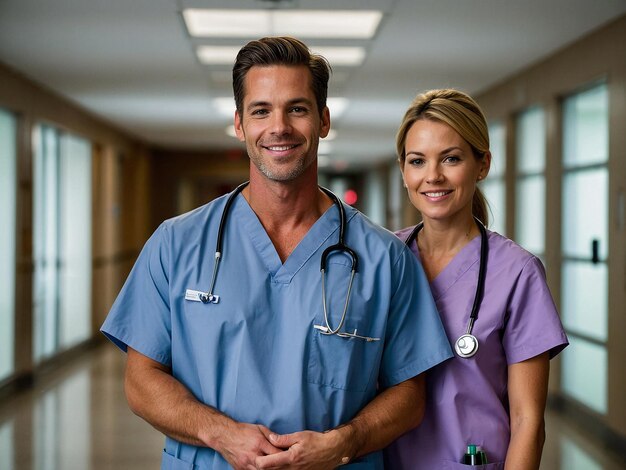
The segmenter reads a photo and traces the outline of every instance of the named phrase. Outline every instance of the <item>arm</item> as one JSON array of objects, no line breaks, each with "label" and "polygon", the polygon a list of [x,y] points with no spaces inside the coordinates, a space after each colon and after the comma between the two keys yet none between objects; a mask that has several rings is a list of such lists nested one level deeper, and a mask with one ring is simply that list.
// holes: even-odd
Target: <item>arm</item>
[{"label": "arm", "polygon": [[279,436],[270,434],[270,443],[287,451],[281,453],[257,458],[257,468],[264,469],[295,468],[304,469],[331,469],[351,461],[356,458],[385,447],[400,435],[417,426],[423,417],[425,406],[425,386],[424,373],[385,390],[378,395],[358,413],[354,419],[343,425],[323,433],[308,431]]},{"label": "arm", "polygon": [[545,436],[544,420],[549,374],[549,358],[548,352],[519,363],[511,364],[508,369],[508,391],[510,406],[511,439],[506,457],[505,470],[535,470],[539,468]]},{"label": "arm", "polygon": [[131,410],[160,431],[176,440],[197,446],[209,447],[217,451],[235,468],[254,468],[254,459],[258,456],[280,451],[267,441],[270,430],[263,426],[240,423],[221,413],[217,410],[201,403],[191,394],[187,388],[173,377],[169,368],[151,359],[128,347],[128,352],[125,376],[125,392]]}]

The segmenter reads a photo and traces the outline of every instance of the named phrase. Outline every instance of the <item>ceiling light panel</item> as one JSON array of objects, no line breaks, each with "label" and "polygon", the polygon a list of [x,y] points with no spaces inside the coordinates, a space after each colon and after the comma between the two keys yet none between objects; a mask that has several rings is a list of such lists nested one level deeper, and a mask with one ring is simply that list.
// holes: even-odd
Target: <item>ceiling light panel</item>
[{"label": "ceiling light panel", "polygon": [[367,39],[373,37],[382,18],[382,12],[373,10],[282,10],[276,11],[258,10],[187,9],[183,11],[183,17],[190,35],[194,37],[238,37],[243,38],[282,35],[291,35],[301,38]]},{"label": "ceiling light panel", "polygon": [[[319,47],[311,46],[311,50],[316,53],[320,54],[326,58],[332,66],[356,66],[361,64],[365,57],[365,50],[361,47]],[[202,64],[224,64],[233,65],[241,46],[221,46],[201,45],[196,48],[197,57]]]}]

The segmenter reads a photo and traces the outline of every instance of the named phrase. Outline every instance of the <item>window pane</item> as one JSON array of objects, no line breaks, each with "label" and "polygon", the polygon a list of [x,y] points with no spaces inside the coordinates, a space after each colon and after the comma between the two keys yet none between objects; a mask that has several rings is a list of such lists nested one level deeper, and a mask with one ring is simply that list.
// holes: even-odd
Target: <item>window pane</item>
[{"label": "window pane", "polygon": [[569,336],[570,346],[562,353],[563,369],[563,379],[562,383],[564,391],[569,395],[600,413],[607,413],[607,355],[606,348],[574,337]]},{"label": "window pane", "polygon": [[577,444],[567,437],[564,434],[561,438],[561,463],[560,468],[570,470],[601,470],[604,468],[595,461]]},{"label": "window pane", "polygon": [[543,176],[532,176],[518,179],[516,195],[517,199],[516,224],[516,241],[526,249],[537,255],[542,255],[544,251],[545,215],[545,182]]},{"label": "window pane", "polygon": [[565,173],[563,183],[563,252],[565,256],[579,257],[592,259],[592,241],[596,239],[599,243],[599,255],[601,259],[606,259],[608,252],[608,171],[605,167],[586,171]]},{"label": "window pane", "polygon": [[490,213],[490,221],[489,226],[490,230],[497,232],[503,235],[505,234],[505,214],[504,210],[505,206],[505,192],[504,181],[499,179],[488,179],[482,182],[479,185],[485,196],[488,202]]},{"label": "window pane", "polygon": [[608,107],[608,91],[606,85],[602,85],[568,98],[564,103],[564,164],[565,168],[583,164],[600,163],[608,161],[608,124],[609,120]]},{"label": "window pane", "polygon": [[517,120],[516,139],[516,160],[518,173],[531,173],[543,171],[545,166],[545,148],[546,144],[545,129],[545,117],[542,108],[534,107],[520,114]]},{"label": "window pane", "polygon": [[562,319],[566,329],[592,337],[600,341],[607,341],[607,333],[608,289],[608,271],[605,263],[595,264],[584,262],[567,261],[563,263],[562,284],[563,299],[562,304]]},{"label": "window pane", "polygon": [[35,280],[34,285],[35,319],[34,329],[35,333],[34,351],[36,362],[89,338],[91,331],[91,148],[88,142],[67,134],[62,134],[54,128],[42,126],[37,129],[35,160],[34,231]]},{"label": "window pane", "polygon": [[492,155],[492,159],[491,166],[488,178],[499,177],[504,177],[506,166],[506,130],[504,125],[500,123],[495,123],[489,126],[490,148]]},{"label": "window pane", "polygon": [[14,328],[15,306],[15,269],[16,193],[16,122],[13,115],[0,110],[0,381],[14,372]]},{"label": "window pane", "polygon": [[89,338],[91,326],[91,153],[90,142],[68,135],[63,135],[61,145],[60,174],[60,257],[62,261],[60,271],[60,303],[59,318],[60,346],[67,348]]}]

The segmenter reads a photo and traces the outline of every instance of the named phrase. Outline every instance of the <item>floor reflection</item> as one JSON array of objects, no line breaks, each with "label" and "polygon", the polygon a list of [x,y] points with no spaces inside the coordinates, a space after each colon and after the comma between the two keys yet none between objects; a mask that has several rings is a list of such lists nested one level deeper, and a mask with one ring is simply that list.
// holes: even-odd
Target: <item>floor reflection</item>
[{"label": "floor reflection", "polygon": [[[34,388],[0,403],[0,470],[106,470],[155,469],[160,467],[160,451],[163,445],[162,435],[128,411],[122,388],[123,355],[109,345],[85,353],[75,362],[43,377]],[[608,452],[589,435],[554,413],[547,412],[547,438],[541,470],[624,470],[626,463]]]}]

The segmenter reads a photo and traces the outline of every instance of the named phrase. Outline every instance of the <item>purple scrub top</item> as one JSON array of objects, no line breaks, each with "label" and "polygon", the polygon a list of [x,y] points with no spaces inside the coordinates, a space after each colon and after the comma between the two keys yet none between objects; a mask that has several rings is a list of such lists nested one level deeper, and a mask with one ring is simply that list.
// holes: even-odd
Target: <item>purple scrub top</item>
[{"label": "purple scrub top", "polygon": [[[489,250],[484,295],[473,330],[479,342],[479,349],[475,356],[465,359],[457,356],[427,371],[427,406],[423,421],[417,428],[401,437],[385,451],[386,469],[461,469],[470,467],[460,464],[468,443],[479,445],[486,452],[489,463],[481,469],[503,469],[510,436],[507,372],[508,365],[526,360],[548,351],[551,359],[567,346],[568,342],[546,282],[544,269],[539,259],[508,239],[494,232],[488,231]],[[431,283],[431,289],[451,346],[466,330],[475,294],[478,276],[481,237],[477,236],[469,242]],[[402,240],[406,239],[413,226],[396,233]],[[416,242],[410,248],[419,259]]]}]

